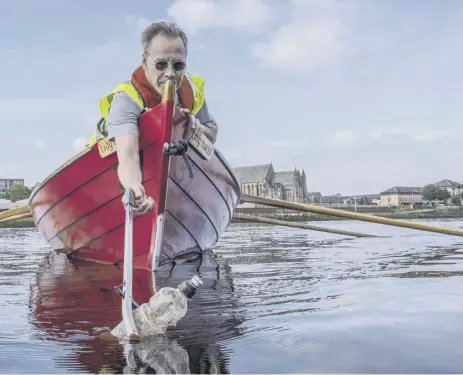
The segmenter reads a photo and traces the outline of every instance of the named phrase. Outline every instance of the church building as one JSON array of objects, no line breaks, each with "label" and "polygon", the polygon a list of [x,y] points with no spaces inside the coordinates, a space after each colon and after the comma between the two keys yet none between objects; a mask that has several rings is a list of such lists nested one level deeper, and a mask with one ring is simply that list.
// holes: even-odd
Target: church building
[{"label": "church building", "polygon": [[234,168],[235,173],[241,186],[241,192],[245,194],[300,203],[307,203],[308,197],[307,198],[306,176],[303,169],[301,174],[296,168],[291,171],[287,171],[275,172],[272,163],[260,165],[246,166]]}]

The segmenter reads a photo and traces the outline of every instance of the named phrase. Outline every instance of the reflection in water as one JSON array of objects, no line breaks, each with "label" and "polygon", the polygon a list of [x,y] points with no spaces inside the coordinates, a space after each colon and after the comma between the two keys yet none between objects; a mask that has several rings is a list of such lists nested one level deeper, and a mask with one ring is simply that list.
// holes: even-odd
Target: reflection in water
[{"label": "reflection in water", "polygon": [[189,359],[188,352],[174,341],[163,335],[157,335],[144,338],[141,342],[128,348],[126,356],[128,367],[131,373],[146,373],[169,374],[185,374],[190,373]]},{"label": "reflection in water", "polygon": [[[0,230],[0,368],[2,372],[19,373],[85,372],[98,373],[160,372],[183,373],[459,373],[463,371],[460,344],[463,340],[461,318],[463,291],[463,244],[461,238],[351,221],[324,222],[327,227],[377,234],[383,237],[355,239],[325,233],[253,224],[235,224],[229,227],[213,251],[216,256],[206,253],[202,263],[177,265],[171,272],[165,268],[155,281],[156,287],[173,286],[199,272],[205,284],[190,302],[187,315],[163,336],[152,337],[127,353],[118,342],[103,340],[99,335],[121,321],[121,298],[114,293],[114,287],[122,282],[122,272],[115,267],[68,261],[65,256],[45,255],[49,251],[35,230]],[[150,274],[137,272],[135,279],[135,297],[141,304],[152,295],[153,281]],[[460,228],[460,220],[432,222],[436,226]]]},{"label": "reflection in water", "polygon": [[[73,260],[69,260],[64,256],[51,253],[46,256],[37,277],[37,283],[32,289],[30,304],[33,313],[32,324],[40,330],[36,333],[40,339],[72,343],[73,350],[64,357],[56,359],[60,366],[71,367],[74,371],[105,372],[119,373],[123,372],[174,373],[207,373],[211,371],[218,373],[228,373],[227,365],[228,361],[227,354],[218,341],[224,342],[240,334],[239,329],[240,319],[234,308],[238,302],[233,293],[233,284],[228,272],[230,268],[219,262],[211,253],[206,252],[201,260],[176,266],[171,269],[163,269],[156,277],[156,289],[166,286],[176,287],[179,283],[195,274],[200,274],[204,284],[193,299],[189,301],[187,314],[174,328],[170,328],[165,336],[156,336],[143,340],[140,344],[131,346],[131,350],[125,356],[123,346],[117,342],[101,339],[100,334],[111,329],[121,321],[121,298],[114,293],[114,287],[121,284],[122,272],[115,266],[102,265]],[[148,301],[153,292],[153,281],[151,272],[134,270],[134,297],[139,304]]]}]

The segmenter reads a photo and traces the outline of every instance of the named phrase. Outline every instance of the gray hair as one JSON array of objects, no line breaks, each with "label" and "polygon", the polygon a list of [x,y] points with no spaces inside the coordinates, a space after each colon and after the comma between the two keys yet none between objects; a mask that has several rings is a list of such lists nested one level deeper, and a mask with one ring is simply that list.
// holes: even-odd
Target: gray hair
[{"label": "gray hair", "polygon": [[149,48],[154,37],[161,35],[168,37],[175,38],[180,37],[185,47],[186,53],[188,49],[188,39],[185,33],[177,24],[163,21],[158,22],[154,22],[148,26],[142,31],[140,39],[143,51],[143,57],[144,59],[149,52]]}]

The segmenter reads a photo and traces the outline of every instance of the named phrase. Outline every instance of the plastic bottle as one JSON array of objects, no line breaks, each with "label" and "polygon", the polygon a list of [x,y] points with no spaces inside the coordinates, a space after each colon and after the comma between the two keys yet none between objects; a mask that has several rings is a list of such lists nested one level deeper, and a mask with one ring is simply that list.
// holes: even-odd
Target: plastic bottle
[{"label": "plastic bottle", "polygon": [[[138,308],[134,310],[134,321],[137,328],[140,338],[157,334],[164,334],[168,326],[175,326],[178,321],[185,316],[187,309],[187,301],[194,296],[199,286],[204,283],[196,274],[192,279],[183,281],[177,288],[167,287],[162,288],[152,296],[148,302],[143,304]],[[126,331],[122,320],[111,332],[112,335],[121,338],[125,337]]]}]

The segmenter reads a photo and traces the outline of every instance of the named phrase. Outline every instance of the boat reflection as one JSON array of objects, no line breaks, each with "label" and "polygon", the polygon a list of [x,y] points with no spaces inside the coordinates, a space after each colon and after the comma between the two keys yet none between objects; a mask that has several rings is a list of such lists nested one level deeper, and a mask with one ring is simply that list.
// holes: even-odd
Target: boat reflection
[{"label": "boat reflection", "polygon": [[176,287],[180,282],[197,274],[202,278],[204,284],[189,303],[186,316],[178,322],[176,327],[169,328],[166,334],[147,338],[129,350],[116,341],[104,339],[105,333],[121,322],[121,297],[114,292],[114,287],[122,283],[122,271],[115,266],[102,265],[75,260],[53,253],[47,255],[37,275],[37,282],[32,286],[30,300],[31,324],[35,327],[34,334],[38,339],[59,342],[64,354],[58,354],[54,362],[57,367],[73,371],[99,373],[228,373],[229,357],[227,353],[227,341],[241,334],[240,324],[245,320],[238,307],[239,301],[235,294],[230,269],[221,259],[209,252],[204,252],[202,258],[193,262],[175,265],[172,269],[163,269],[153,280],[152,273],[142,270],[134,270],[134,297],[139,304],[148,301],[154,290],[166,286]]}]

